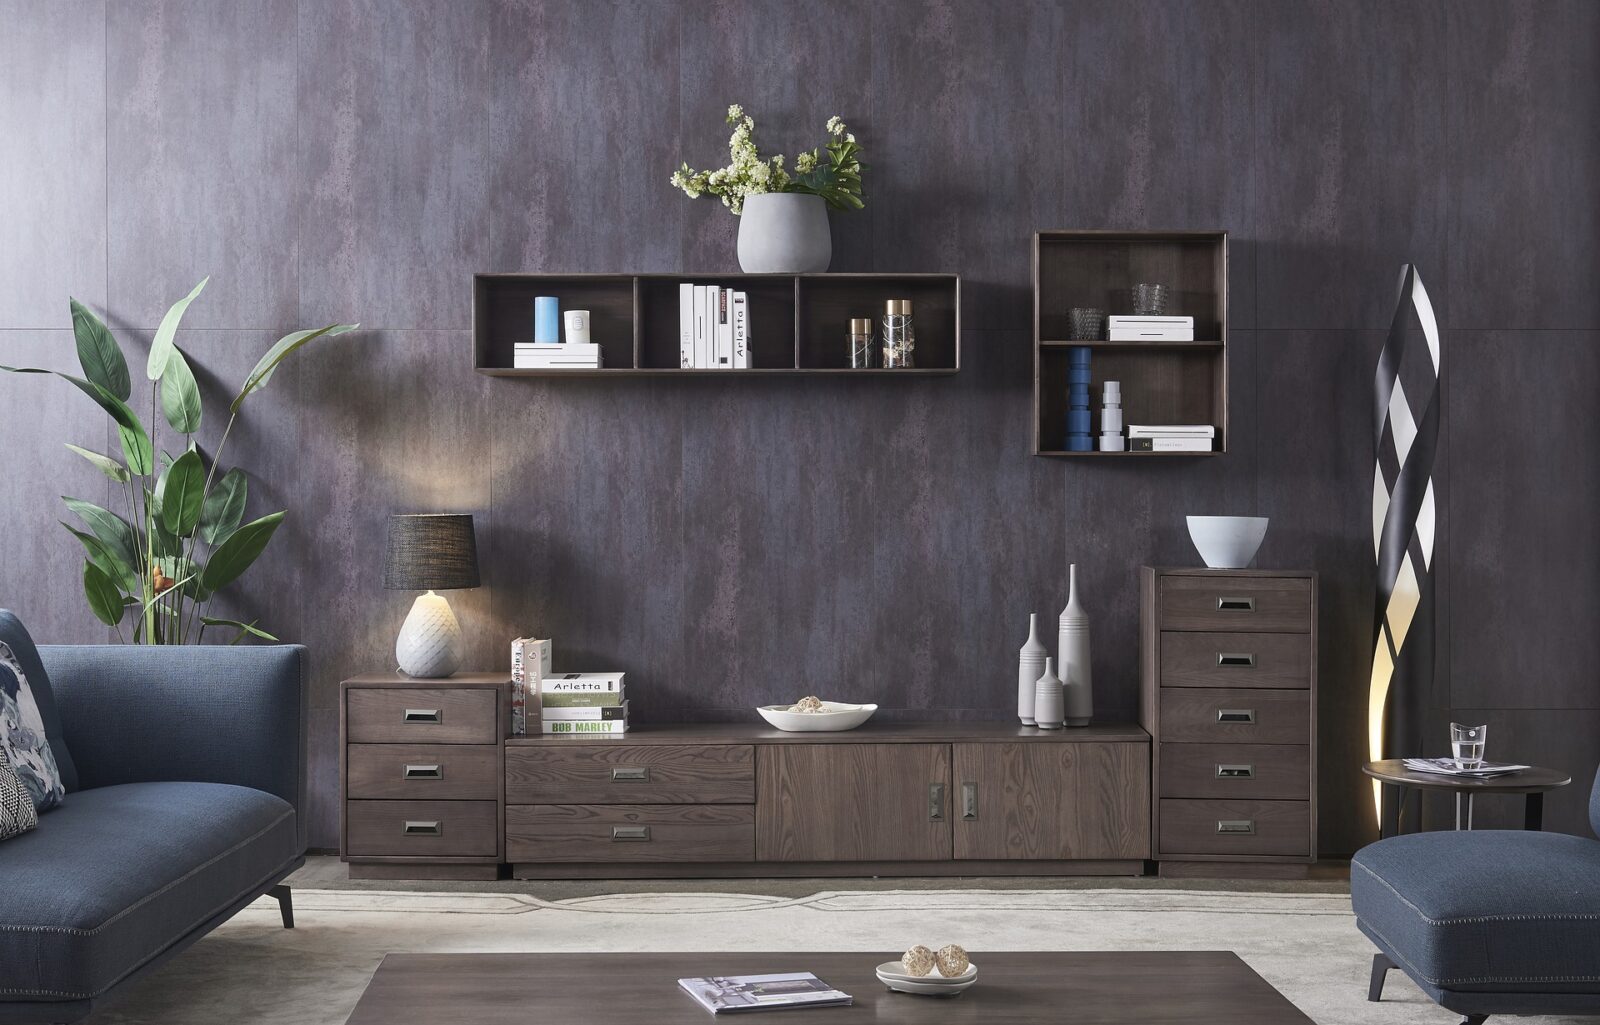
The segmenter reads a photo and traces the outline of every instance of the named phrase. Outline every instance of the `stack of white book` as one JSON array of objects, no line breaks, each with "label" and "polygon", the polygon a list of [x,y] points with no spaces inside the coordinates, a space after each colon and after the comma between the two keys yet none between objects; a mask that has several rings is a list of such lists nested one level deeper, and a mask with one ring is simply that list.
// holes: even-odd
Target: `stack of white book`
[{"label": "stack of white book", "polygon": [[552,674],[542,679],[540,691],[542,734],[622,734],[628,732],[628,703],[625,697],[624,673],[574,673]]},{"label": "stack of white book", "polygon": [[1208,452],[1214,449],[1215,427],[1210,425],[1129,425],[1127,429],[1128,437],[1128,452]]},{"label": "stack of white book", "polygon": [[1111,315],[1108,319],[1108,341],[1194,341],[1194,318],[1190,316],[1165,316]]},{"label": "stack of white book", "polygon": [[680,369],[749,369],[752,365],[747,293],[719,286],[680,283]]},{"label": "stack of white book", "polygon": [[574,344],[570,343],[527,343],[517,342],[514,347],[514,369],[599,369],[601,365],[601,350],[597,343]]}]

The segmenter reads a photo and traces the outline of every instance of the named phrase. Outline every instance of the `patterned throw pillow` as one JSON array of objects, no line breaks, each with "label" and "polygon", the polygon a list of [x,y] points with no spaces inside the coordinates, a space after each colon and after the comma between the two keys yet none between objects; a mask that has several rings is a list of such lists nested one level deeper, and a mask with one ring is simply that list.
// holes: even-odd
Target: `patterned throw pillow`
[{"label": "patterned throw pillow", "polygon": [[4,748],[0,746],[0,841],[34,829],[37,824],[37,816],[31,796],[7,758]]},{"label": "patterned throw pillow", "polygon": [[43,811],[60,804],[65,795],[65,788],[46,734],[40,710],[23,669],[10,646],[0,641],[0,749],[30,795],[35,811]]}]

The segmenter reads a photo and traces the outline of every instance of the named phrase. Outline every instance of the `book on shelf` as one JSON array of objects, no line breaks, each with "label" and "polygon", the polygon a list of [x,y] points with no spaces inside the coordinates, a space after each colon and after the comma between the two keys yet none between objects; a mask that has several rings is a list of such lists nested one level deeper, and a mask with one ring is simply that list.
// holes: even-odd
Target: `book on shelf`
[{"label": "book on shelf", "polygon": [[554,692],[544,691],[539,694],[539,702],[543,710],[566,708],[597,708],[621,705],[625,699],[622,691],[576,692]]},{"label": "book on shelf", "polygon": [[577,694],[606,693],[621,694],[624,689],[625,672],[613,673],[573,673],[549,674],[542,680],[541,694],[555,694],[572,693]]},{"label": "book on shelf", "polygon": [[513,640],[511,647],[512,694],[511,699],[511,732],[515,735],[526,735],[528,720],[539,718],[541,713],[540,691],[543,679],[550,671],[552,656],[552,641],[527,637]]},{"label": "book on shelf", "polygon": [[1200,436],[1130,436],[1128,440],[1127,451],[1134,452],[1209,452],[1213,450],[1214,442],[1212,438]]},{"label": "book on shelf", "polygon": [[1108,341],[1138,341],[1143,340],[1158,341],[1194,341],[1194,318],[1189,316],[1153,316],[1113,315],[1107,318]]},{"label": "book on shelf", "polygon": [[694,311],[694,286],[690,283],[679,283],[680,321],[680,368],[687,369],[692,368],[694,364],[695,318]]},{"label": "book on shelf", "polygon": [[733,363],[732,289],[727,288],[718,288],[717,325],[714,355],[714,368],[719,369],[732,369]]},{"label": "book on shelf", "polygon": [[1127,430],[1128,437],[1161,437],[1188,436],[1214,438],[1216,431],[1214,425],[1128,425]]},{"label": "book on shelf", "polygon": [[811,973],[780,973],[775,974],[740,976],[719,976],[679,979],[679,986],[704,1008],[714,1014],[788,1009],[806,1007],[845,1006],[852,1004],[852,996],[834,988]]},{"label": "book on shelf", "polygon": [[541,732],[548,735],[579,734],[622,734],[628,732],[628,722],[624,720],[604,720],[600,721],[557,719],[543,718],[541,722]]},{"label": "book on shelf", "polygon": [[1406,758],[1402,760],[1405,768],[1416,771],[1441,775],[1471,778],[1491,778],[1497,776],[1511,774],[1531,767],[1527,765],[1482,761],[1478,766],[1471,768],[1460,767],[1454,758],[1441,757],[1439,758]]},{"label": "book on shelf", "polygon": [[626,720],[628,713],[628,703],[623,701],[613,705],[568,705],[558,706],[544,705],[541,710],[541,716],[544,721],[611,721]]},{"label": "book on shelf", "polygon": [[751,365],[749,347],[748,326],[748,302],[746,292],[736,291],[732,294],[733,324],[733,361],[732,365],[734,369],[749,369]]},{"label": "book on shelf", "polygon": [[750,351],[750,323],[747,293],[720,286],[679,283],[680,369],[747,369],[751,366]]},{"label": "book on shelf", "polygon": [[596,369],[601,366],[602,359],[600,346],[596,343],[571,344],[567,343],[516,343],[513,352],[514,367],[518,369],[530,369],[547,367],[558,368],[583,368]]},{"label": "book on shelf", "polygon": [[712,337],[712,328],[711,324],[712,308],[711,286],[695,285],[695,331],[693,368],[707,368],[710,364],[710,345]]}]

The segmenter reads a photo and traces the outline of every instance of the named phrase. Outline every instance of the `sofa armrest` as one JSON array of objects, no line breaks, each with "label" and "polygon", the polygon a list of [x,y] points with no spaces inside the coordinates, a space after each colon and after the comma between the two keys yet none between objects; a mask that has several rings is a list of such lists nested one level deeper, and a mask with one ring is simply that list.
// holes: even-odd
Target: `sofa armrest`
[{"label": "sofa armrest", "polygon": [[301,848],[306,846],[307,723],[309,700],[304,646],[197,646],[43,645],[39,650],[62,716],[65,743],[78,769],[81,789],[136,782],[183,781],[226,783],[259,789],[282,797],[296,809]]}]

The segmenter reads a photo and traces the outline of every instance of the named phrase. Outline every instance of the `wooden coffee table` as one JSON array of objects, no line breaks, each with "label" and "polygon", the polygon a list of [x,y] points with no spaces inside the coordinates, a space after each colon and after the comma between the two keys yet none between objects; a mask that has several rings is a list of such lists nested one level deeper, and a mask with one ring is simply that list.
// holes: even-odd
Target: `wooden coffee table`
[{"label": "wooden coffee table", "polygon": [[389,954],[380,965],[346,1025],[436,1025],[442,1021],[476,1025],[708,1025],[723,1018],[767,1022],[767,1014],[712,1016],[678,988],[676,979],[686,977],[808,971],[855,997],[853,1006],[784,1011],[769,1018],[776,1025],[914,1025],[1060,1025],[1063,1021],[1137,1025],[1309,1025],[1312,1021],[1230,951],[1177,952],[973,952],[972,961],[979,966],[978,982],[956,998],[921,997],[892,992],[875,978],[874,967],[899,955],[886,953],[460,954]]}]

